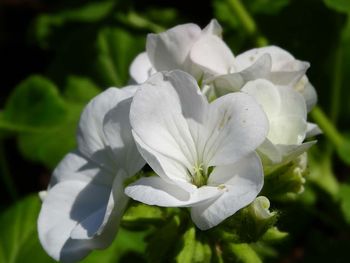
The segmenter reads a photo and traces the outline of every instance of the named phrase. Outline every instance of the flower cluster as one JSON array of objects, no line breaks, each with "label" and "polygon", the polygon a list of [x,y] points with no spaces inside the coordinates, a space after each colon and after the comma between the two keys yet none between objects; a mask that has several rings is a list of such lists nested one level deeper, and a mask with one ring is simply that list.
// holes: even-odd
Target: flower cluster
[{"label": "flower cluster", "polygon": [[[317,101],[316,93],[305,74],[309,64],[298,60],[283,49],[273,46],[249,50],[235,57],[222,39],[222,29],[216,20],[212,20],[209,25],[202,30],[195,24],[180,25],[159,34],[149,34],[147,38],[146,51],[137,56],[130,68],[133,85],[119,89],[110,88],[92,100],[83,111],[78,128],[78,148],[66,156],[54,171],[48,190],[42,197],[43,203],[38,222],[40,240],[46,251],[54,258],[61,261],[77,261],[87,255],[91,250],[108,246],[115,236],[129,197],[142,203],[164,207],[189,207],[192,220],[199,229],[206,230],[217,225],[254,201],[263,187],[264,175],[294,161],[315,142],[304,142],[305,139],[320,132],[316,125],[307,122],[307,114]],[[140,171],[146,162],[154,170],[153,174],[139,178],[131,183],[129,179]]]}]

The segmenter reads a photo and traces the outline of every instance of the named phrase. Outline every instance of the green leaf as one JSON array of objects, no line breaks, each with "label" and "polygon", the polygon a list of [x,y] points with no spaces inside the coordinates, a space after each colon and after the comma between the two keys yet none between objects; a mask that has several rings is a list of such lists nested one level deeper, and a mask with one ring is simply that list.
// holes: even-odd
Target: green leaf
[{"label": "green leaf", "polygon": [[76,147],[76,130],[77,126],[83,106],[82,104],[69,104],[67,107],[67,117],[65,121],[58,123],[59,125],[53,128],[37,132],[22,134],[19,135],[18,140],[19,149],[24,156],[30,160],[40,162],[44,164],[49,168],[53,169],[65,155]]},{"label": "green leaf", "polygon": [[97,22],[108,16],[112,12],[115,5],[115,1],[106,0],[108,1],[89,2],[76,8],[69,8],[65,10],[51,14],[43,14],[37,17],[37,19],[35,20],[32,32],[36,40],[43,47],[47,47],[49,38],[53,35],[55,30],[69,22],[92,23]]},{"label": "green leaf", "polygon": [[180,263],[183,262],[193,262],[193,257],[195,252],[196,244],[196,232],[194,227],[190,227],[183,235],[181,239],[182,244],[182,248],[180,249],[180,253],[177,255],[175,260]]},{"label": "green leaf", "polygon": [[97,55],[98,53],[96,69],[100,76],[103,83],[107,86],[115,86],[120,87],[125,85],[129,78],[129,66],[138,53],[144,49],[144,38],[139,38],[119,28],[105,28],[99,33],[96,45],[97,45]]},{"label": "green leaf", "polygon": [[98,95],[101,91],[101,89],[97,87],[95,83],[94,83],[88,78],[77,76],[69,76],[67,79],[66,86],[64,90],[64,97],[71,102],[87,104],[92,98]]},{"label": "green leaf", "polygon": [[349,165],[350,165],[350,141],[346,140],[344,143],[338,146],[337,149],[338,156],[342,159],[343,162]]},{"label": "green leaf", "polygon": [[128,208],[123,217],[123,221],[122,222],[123,226],[124,226],[131,229],[141,229],[148,228],[150,223],[151,224],[158,224],[162,222],[166,219],[166,216],[164,212],[165,211],[160,208],[155,206],[150,206],[140,203],[134,203],[133,205]]},{"label": "green leaf", "polygon": [[57,125],[59,122],[63,121],[66,117],[67,110],[64,102],[60,96],[57,87],[52,82],[45,78],[40,76],[31,76],[18,85],[7,100],[5,107],[0,120],[0,127],[20,131],[35,130],[41,128],[45,128]]},{"label": "green leaf", "polygon": [[246,243],[242,243],[238,244],[228,244],[227,248],[232,257],[233,255],[234,261],[232,262],[243,263],[262,263],[261,259],[250,245]]},{"label": "green leaf", "polygon": [[88,257],[81,261],[83,263],[93,263],[98,262],[109,263],[122,262],[122,257],[128,257],[128,260],[131,260],[130,255],[136,257],[135,254],[138,254],[137,261],[138,263],[142,259],[142,254],[144,254],[146,245],[144,239],[147,233],[148,232],[142,231],[144,232],[138,232],[130,231],[120,228],[116,237],[111,246],[104,250],[100,251],[93,251]]},{"label": "green leaf", "polygon": [[338,197],[339,197],[341,210],[343,214],[345,220],[349,225],[350,223],[350,185],[348,184],[341,184],[340,187]]},{"label": "green leaf", "polygon": [[350,11],[350,1],[348,0],[323,0],[326,5],[327,6],[332,9],[337,10],[335,11],[349,13]]},{"label": "green leaf", "polygon": [[175,216],[170,219],[167,223],[152,233],[150,235],[147,239],[146,255],[149,262],[166,262],[170,259],[172,259],[172,252],[175,243],[176,245],[180,237],[181,233],[179,233],[179,226],[180,222],[179,218]]},{"label": "green leaf", "polygon": [[42,249],[38,239],[37,228],[37,218],[40,208],[40,201],[37,195],[31,195],[18,202],[0,215],[0,262],[13,263],[24,263],[29,262],[44,263],[55,262]]},{"label": "green leaf", "polygon": [[308,156],[309,171],[310,172],[307,178],[309,181],[315,184],[322,189],[335,198],[338,192],[339,188],[339,184],[332,170],[332,163],[329,155],[325,155],[323,156],[318,152],[316,147],[311,150]]},{"label": "green leaf", "polygon": [[278,13],[285,7],[290,4],[290,0],[247,0],[249,1],[244,1],[244,4],[246,4],[247,8],[251,13],[256,14],[254,13],[259,14],[273,15]]},{"label": "green leaf", "polygon": [[288,236],[289,235],[288,232],[285,232],[281,231],[276,227],[271,227],[271,228],[267,230],[265,234],[262,236],[262,240],[265,242],[272,243],[277,243],[282,241],[285,240]]},{"label": "green leaf", "polygon": [[[18,143],[20,151],[27,159],[45,164],[48,168],[54,168],[64,155],[76,147],[76,130],[80,115],[86,103],[100,92],[96,85],[86,78],[72,76],[68,78],[65,90],[66,101],[58,92],[57,88],[50,82],[42,77],[34,77],[30,78],[18,87],[21,89],[15,91],[12,99],[7,106],[3,115],[8,111],[13,120],[17,115],[26,125],[11,124],[16,131],[22,131],[18,136]],[[17,104],[22,106],[15,107]]]}]

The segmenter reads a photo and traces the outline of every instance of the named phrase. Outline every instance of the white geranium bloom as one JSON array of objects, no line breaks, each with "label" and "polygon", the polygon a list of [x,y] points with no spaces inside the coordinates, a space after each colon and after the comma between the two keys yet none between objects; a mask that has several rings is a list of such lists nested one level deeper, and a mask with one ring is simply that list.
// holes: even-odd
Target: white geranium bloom
[{"label": "white geranium bloom", "polygon": [[158,71],[165,71],[179,69],[189,73],[199,81],[207,71],[222,72],[226,72],[226,68],[230,66],[233,59],[233,55],[221,38],[222,28],[214,18],[202,31],[197,24],[187,24],[179,25],[159,34],[150,34],[147,36],[146,51],[138,55],[133,62],[130,68],[130,74],[133,80],[137,83],[141,83],[147,80],[149,76]]},{"label": "white geranium bloom", "polygon": [[276,46],[267,46],[269,47],[258,48],[249,50],[237,56],[235,60],[235,70],[238,72],[249,68],[260,59],[263,55],[268,54],[271,58],[271,75],[267,78],[276,84],[283,84],[279,82],[285,79],[289,82],[294,78],[293,88],[303,95],[307,106],[307,110],[310,111],[317,101],[317,94],[314,88],[309,81],[305,74],[306,71],[310,64],[300,61],[294,58],[290,53],[285,50]]},{"label": "white geranium bloom", "polygon": [[47,193],[42,196],[43,202],[38,221],[38,230],[41,244],[50,256],[57,260],[65,262],[76,262],[86,256],[92,249],[103,248],[109,245],[114,238],[128,199],[124,192],[123,182],[125,178],[133,175],[143,167],[144,161],[138,152],[131,133],[131,129],[128,117],[132,97],[135,92],[134,86],[122,89],[110,88],[92,100],[86,107],[81,116],[78,131],[78,149],[66,155],[54,171]]},{"label": "white geranium bloom", "polygon": [[214,226],[254,200],[261,189],[263,184],[263,173],[260,159],[254,151],[265,139],[268,129],[268,122],[262,109],[251,96],[239,92],[226,95],[209,104],[206,98],[201,92],[195,79],[185,72],[179,71],[173,71],[168,73],[158,73],[154,75],[140,87],[133,100],[130,112],[130,119],[133,135],[142,156],[159,176],[145,177],[126,187],[125,193],[132,198],[147,204],[169,207],[191,207],[191,216],[194,222],[199,228],[204,230]]},{"label": "white geranium bloom", "polygon": [[280,164],[293,159],[308,149],[314,142],[303,143],[308,131],[308,125],[306,121],[307,115],[306,105],[302,96],[292,88],[284,87],[278,87],[265,79],[260,79],[248,82],[242,89],[242,91],[254,97],[264,110],[269,121],[269,132],[265,141],[258,149],[265,160],[270,162],[269,164]]}]

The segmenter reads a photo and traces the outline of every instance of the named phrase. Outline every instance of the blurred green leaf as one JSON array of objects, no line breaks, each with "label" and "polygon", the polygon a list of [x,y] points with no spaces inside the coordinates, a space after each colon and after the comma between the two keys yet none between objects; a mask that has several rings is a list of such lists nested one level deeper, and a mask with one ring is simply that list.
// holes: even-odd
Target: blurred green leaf
[{"label": "blurred green leaf", "polygon": [[57,87],[52,82],[45,78],[40,76],[31,76],[18,85],[7,100],[5,107],[0,120],[0,127],[2,127],[22,131],[28,129],[36,129],[46,127],[54,126],[65,119],[66,113],[65,103],[59,95]]},{"label": "blurred green leaf", "polygon": [[55,262],[42,249],[38,239],[37,228],[37,218],[40,208],[40,201],[37,195],[31,195],[21,200],[8,209],[2,214],[0,216],[0,262],[7,263],[25,263],[29,262],[44,263]]},{"label": "blurred green leaf", "polygon": [[224,252],[225,254],[225,252],[231,255],[230,257],[231,261],[229,262],[246,263],[262,263],[262,261],[255,251],[254,250],[249,244],[245,243],[242,243],[238,244],[228,244]]},{"label": "blurred green leaf", "polygon": [[337,149],[338,156],[342,159],[343,162],[349,165],[350,165],[350,142],[349,140],[345,140],[344,143],[338,146]]},{"label": "blurred green leaf", "polygon": [[[142,255],[145,250],[146,245],[144,239],[147,233],[148,232],[140,232],[130,231],[120,228],[117,234],[116,238],[111,245],[111,246],[104,250],[100,251],[93,251],[88,257],[81,261],[83,263],[94,263],[98,262],[109,263],[124,262],[121,260],[124,256],[127,257],[131,253],[136,254],[140,254],[136,261],[140,263],[140,258],[142,259],[141,253]],[[131,258],[128,259],[131,260]]]},{"label": "blurred green leaf", "polygon": [[92,98],[96,96],[101,92],[100,88],[96,86],[96,84],[92,82],[89,78],[77,76],[69,76],[67,79],[66,85],[64,91],[64,97],[69,101],[79,103],[88,103],[91,99]]},{"label": "blurred green leaf", "polygon": [[196,232],[194,227],[190,227],[183,235],[181,239],[182,241],[183,246],[181,248],[179,253],[176,257],[176,262],[180,262],[178,263],[185,262],[194,262],[193,257],[195,252],[196,244]]},{"label": "blurred green leaf", "polygon": [[321,155],[318,148],[314,147],[310,152],[308,156],[309,169],[310,173],[306,179],[315,184],[322,189],[335,198],[339,188],[339,184],[333,172],[331,159],[329,155]]},{"label": "blurred green leaf", "polygon": [[350,185],[348,184],[341,184],[340,187],[338,196],[339,196],[341,210],[343,214],[345,220],[349,225],[350,223]]},{"label": "blurred green leaf", "polygon": [[227,25],[231,28],[237,28],[239,25],[240,24],[238,19],[237,18],[233,13],[226,0],[214,0],[213,3],[214,13],[216,18],[221,22]]},{"label": "blurred green leaf", "polygon": [[350,1],[348,0],[323,0],[324,2],[328,7],[333,9],[339,12],[344,12],[349,13],[350,11]]},{"label": "blurred green leaf", "polygon": [[264,14],[271,15],[275,14],[279,12],[290,3],[290,0],[247,0],[243,1],[249,11],[254,14]]},{"label": "blurred green leaf", "polygon": [[77,124],[84,104],[69,104],[67,107],[67,117],[65,121],[59,123],[56,127],[38,132],[20,134],[18,138],[18,143],[20,151],[27,159],[43,163],[49,168],[53,169],[65,155],[76,147],[76,141],[75,137]]},{"label": "blurred green leaf", "polygon": [[178,244],[179,238],[180,238],[179,227],[180,222],[178,217],[172,217],[168,222],[161,227],[157,229],[152,233],[150,235],[147,239],[146,255],[149,262],[166,262],[172,259],[172,255],[174,244]]},{"label": "blurred green leaf", "polygon": [[46,165],[47,167],[52,168],[60,161],[65,154],[76,147],[75,137],[77,124],[82,110],[86,103],[92,98],[100,93],[100,89],[92,82],[87,78],[72,76],[68,78],[65,90],[66,101],[59,93],[57,88],[52,82],[45,78],[40,76],[32,76],[18,85],[8,100],[4,110],[0,115],[0,128],[18,132],[18,140],[19,148],[24,157],[30,160],[40,162]]},{"label": "blurred green leaf", "polygon": [[123,225],[134,228],[141,228],[148,227],[148,223],[157,223],[161,222],[165,220],[165,215],[163,210],[159,207],[155,206],[151,206],[140,203],[136,203],[129,207],[125,213],[123,217]]},{"label": "blurred green leaf", "polygon": [[105,28],[101,31],[99,33],[96,45],[97,45],[97,62],[96,69],[106,86],[115,86],[120,87],[126,84],[129,78],[129,67],[132,61],[140,51],[144,49],[144,45],[145,41],[144,38],[139,38],[122,29],[108,27],[110,28]]},{"label": "blurred green leaf", "polygon": [[43,14],[37,17],[37,19],[35,20],[32,32],[37,42],[43,47],[47,47],[49,38],[54,34],[54,30],[68,22],[72,22],[91,23],[96,22],[104,18],[110,14],[115,6],[116,1],[110,0],[106,0],[108,1],[89,2],[84,5],[80,6],[76,8],[72,8],[51,14]]}]

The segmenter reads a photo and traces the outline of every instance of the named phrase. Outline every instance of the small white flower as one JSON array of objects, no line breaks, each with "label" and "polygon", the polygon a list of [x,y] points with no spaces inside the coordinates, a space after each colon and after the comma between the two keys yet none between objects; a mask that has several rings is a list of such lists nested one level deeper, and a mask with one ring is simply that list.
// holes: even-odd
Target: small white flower
[{"label": "small white flower", "polygon": [[262,109],[251,96],[239,92],[226,95],[209,104],[206,98],[201,92],[195,79],[186,73],[179,71],[174,71],[167,73],[158,73],[154,75],[140,87],[133,100],[130,111],[130,119],[133,135],[141,154],[158,176],[145,177],[126,187],[125,193],[134,199],[150,205],[155,205],[169,207],[191,207],[191,216],[194,222],[199,228],[204,230],[212,227],[253,201],[262,188],[263,182],[263,173],[260,159],[254,151],[265,139],[268,129],[268,122]]},{"label": "small white flower", "polygon": [[187,72],[193,76],[198,80],[202,78],[205,73],[211,70],[215,72],[223,72],[230,65],[234,57],[230,50],[221,38],[222,28],[214,18],[202,31],[197,24],[187,24],[179,25],[159,34],[150,34],[147,36],[146,51],[138,55],[133,62],[130,68],[130,74],[133,80],[137,83],[141,83],[147,80],[149,76],[158,71],[167,71],[177,69]]},{"label": "small white flower", "polygon": [[308,131],[307,119],[307,112],[305,102],[302,96],[297,92],[291,88],[287,87],[279,87],[268,81],[263,79],[260,79],[248,82],[242,89],[242,91],[254,97],[264,110],[269,121],[269,132],[265,141],[258,149],[264,158],[270,161],[270,164],[278,164],[286,162],[295,158],[315,143],[312,142],[303,143]]},{"label": "small white flower", "polygon": [[128,117],[132,97],[135,92],[135,86],[122,89],[110,88],[92,100],[83,111],[78,128],[78,149],[66,155],[54,171],[47,193],[42,196],[43,202],[38,221],[39,237],[42,245],[49,255],[57,260],[65,262],[76,262],[83,258],[93,249],[104,248],[110,244],[115,236],[128,199],[124,192],[123,180],[133,175],[143,167],[144,161],[138,152],[131,133],[131,129]]},{"label": "small white flower", "polygon": [[[268,75],[265,75],[265,78],[278,85],[291,85],[298,92],[303,95],[307,106],[307,110],[310,111],[317,101],[317,94],[314,88],[309,81],[305,74],[306,71],[309,66],[308,62],[303,62],[296,59],[288,52],[276,46],[267,46],[267,47],[251,49],[237,56],[235,60],[235,68],[236,72],[247,70],[260,60],[264,55],[269,54],[271,61],[264,60],[264,62],[260,62],[261,65],[265,64],[265,68],[271,67]],[[256,76],[255,79],[263,77]],[[253,80],[251,77],[249,80]]]}]

